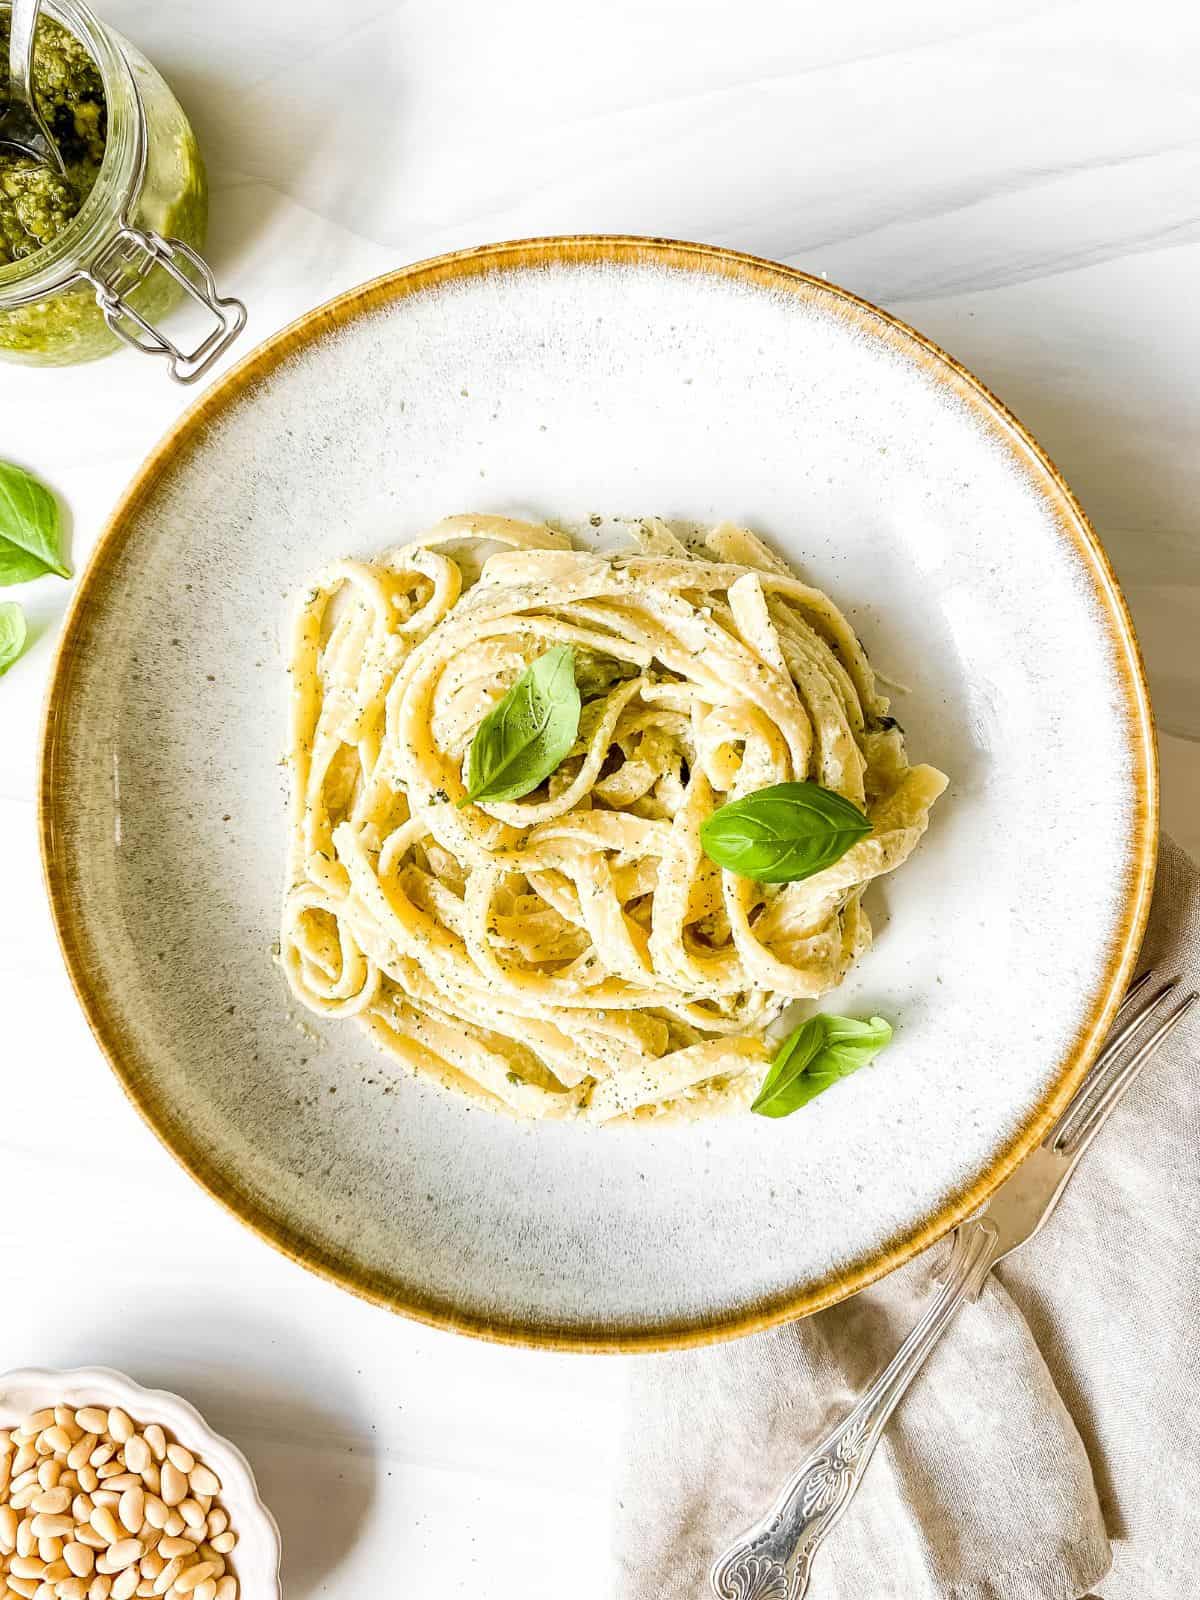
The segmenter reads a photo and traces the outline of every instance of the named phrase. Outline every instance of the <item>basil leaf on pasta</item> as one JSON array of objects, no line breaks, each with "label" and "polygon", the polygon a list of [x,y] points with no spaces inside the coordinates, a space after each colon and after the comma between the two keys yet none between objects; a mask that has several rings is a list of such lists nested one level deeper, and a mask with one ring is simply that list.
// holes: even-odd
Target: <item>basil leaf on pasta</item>
[{"label": "basil leaf on pasta", "polygon": [[870,834],[873,825],[849,800],[812,782],[775,784],[720,807],[700,827],[700,841],[705,854],[721,867],[758,882],[770,883],[793,882],[812,876],[838,860],[854,843]]},{"label": "basil leaf on pasta", "polygon": [[829,1088],[832,1084],[865,1066],[892,1040],[892,1028],[884,1018],[875,1015],[867,1021],[821,1014],[808,1019],[786,1039],[776,1056],[750,1109],[759,1115],[776,1118],[789,1115]]},{"label": "basil leaf on pasta", "polygon": [[0,462],[0,586],[32,580],[49,572],[68,578],[71,570],[64,562],[61,549],[62,533],[60,511],[54,495],[27,472],[12,464]]},{"label": "basil leaf on pasta", "polygon": [[18,659],[24,648],[27,638],[27,625],[20,606],[12,602],[0,604],[0,676]]},{"label": "basil leaf on pasta", "polygon": [[466,801],[511,801],[528,794],[554,772],[572,748],[578,731],[581,703],[574,675],[574,649],[569,645],[554,646],[533,662],[479,726],[468,752]]}]

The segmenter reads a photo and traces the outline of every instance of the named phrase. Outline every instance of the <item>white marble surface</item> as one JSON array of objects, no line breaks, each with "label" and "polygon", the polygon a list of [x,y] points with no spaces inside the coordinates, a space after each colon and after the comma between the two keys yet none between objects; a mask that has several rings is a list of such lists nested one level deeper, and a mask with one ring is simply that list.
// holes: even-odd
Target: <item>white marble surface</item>
[{"label": "white marble surface", "polygon": [[[818,271],[899,312],[972,366],[1039,435],[1089,509],[1124,581],[1145,649],[1162,732],[1166,825],[1200,854],[1200,450],[1200,97],[1194,72],[1200,13],[1170,0],[1135,7],[1008,0],[861,0],[853,7],[626,0],[587,10],[549,0],[412,0],[406,5],[300,0],[109,0],[104,13],[159,64],[183,98],[209,154],[215,195],[211,259],[253,314],[245,346],[332,293],[396,264],[489,239],[565,231],[639,231],[726,243]],[[68,588],[52,578],[18,592],[37,628],[33,649],[0,684],[0,1145],[9,1202],[0,1213],[0,1366],[104,1362],[185,1393],[250,1454],[283,1528],[290,1600],[371,1592],[592,1600],[608,1593],[607,1539],[624,1362],[501,1350],[421,1329],[347,1298],[269,1251],[197,1192],[131,1112],[88,1035],[61,969],[41,885],[33,801],[40,704]],[[35,468],[70,502],[76,565],[81,565],[118,490],[187,399],[148,362],[125,356],[72,374],[0,368],[0,455]]]}]

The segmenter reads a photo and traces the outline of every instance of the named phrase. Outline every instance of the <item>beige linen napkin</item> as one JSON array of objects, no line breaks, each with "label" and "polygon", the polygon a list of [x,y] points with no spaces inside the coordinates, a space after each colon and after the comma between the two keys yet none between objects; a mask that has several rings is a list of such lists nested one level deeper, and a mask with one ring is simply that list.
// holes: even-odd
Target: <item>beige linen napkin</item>
[{"label": "beige linen napkin", "polygon": [[[1194,1012],[1169,1039],[1083,1160],[1048,1228],[997,1270],[978,1303],[961,1312],[894,1415],[854,1502],[813,1563],[812,1600],[1075,1600],[1092,1592],[1108,1600],[1196,1600],[1200,1589],[1200,1029]],[[792,1326],[731,1344],[631,1361],[626,1466],[617,1512],[618,1600],[705,1600],[710,1562],[768,1505],[831,1415],[860,1393],[918,1318],[945,1247],[941,1247],[851,1301]],[[1164,838],[1143,962],[1200,987],[1200,876],[1184,853]]]}]

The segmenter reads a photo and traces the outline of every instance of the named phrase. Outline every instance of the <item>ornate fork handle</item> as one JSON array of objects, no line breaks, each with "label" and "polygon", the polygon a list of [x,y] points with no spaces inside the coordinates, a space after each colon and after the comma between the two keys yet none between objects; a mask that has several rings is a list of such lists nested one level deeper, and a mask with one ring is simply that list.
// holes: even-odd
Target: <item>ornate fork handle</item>
[{"label": "ornate fork handle", "polygon": [[964,1302],[975,1297],[995,1260],[996,1229],[982,1216],[959,1226],[945,1279],[912,1332],[863,1397],[803,1463],[769,1511],[717,1563],[710,1578],[717,1600],[798,1600],[807,1591],[811,1561],[822,1540],[841,1517],[855,1493],[885,1425],[912,1380]]}]

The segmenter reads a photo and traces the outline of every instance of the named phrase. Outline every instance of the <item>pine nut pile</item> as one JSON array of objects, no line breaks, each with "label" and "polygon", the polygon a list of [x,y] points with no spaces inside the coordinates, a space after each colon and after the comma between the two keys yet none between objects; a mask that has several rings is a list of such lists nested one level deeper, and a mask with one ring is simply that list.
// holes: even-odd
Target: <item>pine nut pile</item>
[{"label": "pine nut pile", "polygon": [[0,1600],[130,1600],[133,1596],[196,1600],[236,1600],[239,1585],[226,1564],[237,1540],[218,1498],[222,1487],[215,1473],[155,1423],[140,1430],[122,1409],[56,1407],[37,1411],[13,1430],[0,1430]]}]

